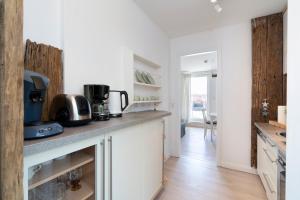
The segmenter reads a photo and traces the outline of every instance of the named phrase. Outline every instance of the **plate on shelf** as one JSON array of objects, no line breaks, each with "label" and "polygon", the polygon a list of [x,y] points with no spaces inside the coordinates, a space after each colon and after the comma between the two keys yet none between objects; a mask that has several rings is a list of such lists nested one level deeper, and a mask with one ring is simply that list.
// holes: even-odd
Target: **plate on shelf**
[{"label": "plate on shelf", "polygon": [[140,71],[136,70],[135,73],[136,81],[142,83],[144,82],[142,75]]},{"label": "plate on shelf", "polygon": [[141,74],[144,81],[144,83],[149,84],[151,84],[150,80],[148,78],[147,74],[144,72],[141,73]]},{"label": "plate on shelf", "polygon": [[151,85],[152,83],[154,85],[155,84],[155,80],[154,79],[150,73],[147,73],[147,77]]}]

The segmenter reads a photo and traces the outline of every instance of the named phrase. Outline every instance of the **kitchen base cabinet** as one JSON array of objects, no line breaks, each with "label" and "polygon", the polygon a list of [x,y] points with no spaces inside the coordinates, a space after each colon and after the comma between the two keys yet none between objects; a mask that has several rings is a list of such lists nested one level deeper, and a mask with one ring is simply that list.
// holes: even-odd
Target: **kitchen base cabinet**
[{"label": "kitchen base cabinet", "polygon": [[163,144],[164,140],[163,125],[161,122],[151,122],[153,123],[148,123],[144,125],[145,130],[148,130],[145,136],[144,141],[145,141],[143,149],[144,149],[144,155],[143,178],[143,200],[150,200],[155,197],[162,187],[163,183],[163,161],[164,157],[163,152]]},{"label": "kitchen base cabinet", "polygon": [[108,187],[107,196],[107,200],[142,200],[143,167],[143,163],[141,162],[144,158],[143,151],[143,144],[144,136],[143,131],[138,127],[132,127],[127,129],[109,134],[107,137],[107,148],[108,146],[107,154],[108,152],[107,161],[107,173],[106,177]]},{"label": "kitchen base cabinet", "polygon": [[257,161],[258,159],[257,166],[257,170],[258,174],[262,180],[263,178],[263,170],[264,166],[263,168],[264,163],[262,162],[265,161],[261,158],[263,158],[263,147],[264,149],[266,144],[265,138],[262,134],[258,134],[257,137]]},{"label": "kitchen base cabinet", "polygon": [[108,161],[106,165],[107,172],[106,175],[106,200],[153,200],[155,193],[156,195],[162,186],[163,162],[163,122],[161,121],[154,121],[142,124],[115,132],[111,133],[106,136],[107,145],[107,155]]},{"label": "kitchen base cabinet", "polygon": [[[24,157],[24,200],[34,200],[32,191],[41,186],[46,184],[53,185],[53,181],[58,182],[65,181],[70,179],[70,173],[79,169],[81,188],[76,191],[72,191],[69,186],[65,193],[64,199],[81,200],[152,200],[161,189],[163,185],[163,153],[164,131],[164,121],[160,119],[143,123],[103,134],[99,136],[89,138],[66,145],[62,145],[46,151],[34,153]],[[57,193],[47,189],[46,196],[51,197]]]},{"label": "kitchen base cabinet", "polygon": [[258,134],[257,141],[257,171],[265,188],[268,199],[269,200],[277,200],[277,163],[276,165],[277,159],[277,151],[267,137],[263,135],[263,134],[259,132]]}]

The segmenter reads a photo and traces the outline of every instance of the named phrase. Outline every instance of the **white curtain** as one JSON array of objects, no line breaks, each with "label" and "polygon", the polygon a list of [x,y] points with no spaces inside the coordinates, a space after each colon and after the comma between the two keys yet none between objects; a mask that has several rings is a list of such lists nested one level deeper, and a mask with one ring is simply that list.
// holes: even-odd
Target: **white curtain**
[{"label": "white curtain", "polygon": [[182,74],[182,92],[181,99],[182,97],[181,103],[182,101],[181,109],[182,107],[181,115],[181,119],[185,121],[185,122],[189,122],[190,121],[191,103],[191,74]]}]

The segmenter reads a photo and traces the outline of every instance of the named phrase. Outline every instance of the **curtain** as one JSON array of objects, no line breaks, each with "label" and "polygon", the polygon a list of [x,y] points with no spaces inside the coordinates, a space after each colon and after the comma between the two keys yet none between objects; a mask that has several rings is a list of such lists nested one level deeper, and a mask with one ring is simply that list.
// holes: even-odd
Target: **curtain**
[{"label": "curtain", "polygon": [[216,77],[212,77],[213,74],[217,74],[217,72],[216,70],[212,70],[210,71],[201,71],[192,73],[192,77],[206,77],[207,79],[207,104],[205,108],[208,114],[209,113],[216,113],[216,95],[217,86]]},{"label": "curtain", "polygon": [[182,74],[182,92],[181,99],[182,97],[181,103],[182,101],[181,109],[182,107],[181,115],[181,119],[186,122],[188,122],[190,121],[191,103],[191,74]]}]

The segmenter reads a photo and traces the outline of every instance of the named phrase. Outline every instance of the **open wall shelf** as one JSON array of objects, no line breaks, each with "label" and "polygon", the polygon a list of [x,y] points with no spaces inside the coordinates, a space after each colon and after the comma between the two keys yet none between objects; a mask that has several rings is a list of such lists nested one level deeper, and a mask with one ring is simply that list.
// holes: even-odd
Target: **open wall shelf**
[{"label": "open wall shelf", "polygon": [[162,102],[160,101],[158,101],[154,100],[152,101],[134,101],[133,104],[158,104]]},{"label": "open wall shelf", "polygon": [[133,83],[137,86],[147,87],[152,88],[157,88],[157,89],[162,87],[159,85],[147,84],[145,83],[135,82]]},{"label": "open wall shelf", "polygon": [[146,64],[147,66],[157,69],[161,68],[161,67],[160,65],[153,62],[139,55],[135,54],[133,56],[135,60],[139,61]]},{"label": "open wall shelf", "polygon": [[[126,110],[128,112],[133,112],[147,110],[152,110],[152,109],[156,110],[161,102],[162,96],[162,66],[138,54],[127,48],[123,49],[124,54],[123,58],[124,70],[125,89],[129,96],[129,102],[130,104]],[[137,99],[156,99],[154,100],[137,101]],[[154,84],[148,84],[152,82]],[[141,72],[142,76],[139,75]],[[136,75],[136,70],[138,72]]]}]

